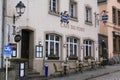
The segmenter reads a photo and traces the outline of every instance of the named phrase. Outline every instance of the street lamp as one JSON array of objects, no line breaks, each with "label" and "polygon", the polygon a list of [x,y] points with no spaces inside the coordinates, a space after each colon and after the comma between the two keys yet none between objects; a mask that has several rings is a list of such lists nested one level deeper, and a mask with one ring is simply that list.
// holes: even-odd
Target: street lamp
[{"label": "street lamp", "polygon": [[16,18],[20,17],[23,13],[24,15],[25,9],[26,5],[25,7],[24,2],[23,4],[21,0],[16,6],[16,10],[17,14],[20,14],[17,16],[16,17],[14,13],[13,18],[13,24],[15,24]]}]

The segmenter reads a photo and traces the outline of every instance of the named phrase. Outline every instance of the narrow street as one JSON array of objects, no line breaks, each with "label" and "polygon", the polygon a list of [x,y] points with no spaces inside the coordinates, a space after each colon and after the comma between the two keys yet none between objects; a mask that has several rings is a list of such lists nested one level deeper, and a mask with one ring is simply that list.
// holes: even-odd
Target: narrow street
[{"label": "narrow street", "polygon": [[98,68],[94,70],[89,70],[82,72],[84,73],[79,72],[77,73],[69,74],[65,76],[53,78],[49,79],[52,80],[120,80],[120,64],[116,64],[118,65],[112,65],[108,66],[110,65],[103,67],[105,68]]},{"label": "narrow street", "polygon": [[120,80],[120,71],[118,72],[112,73],[102,76],[96,78],[88,79],[91,80]]}]

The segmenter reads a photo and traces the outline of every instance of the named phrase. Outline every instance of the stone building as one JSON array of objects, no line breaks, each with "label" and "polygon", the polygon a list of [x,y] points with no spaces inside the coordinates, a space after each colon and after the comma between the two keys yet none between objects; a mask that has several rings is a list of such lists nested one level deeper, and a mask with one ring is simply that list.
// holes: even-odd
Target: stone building
[{"label": "stone building", "polygon": [[[99,55],[102,56],[109,58],[113,57],[114,56],[119,56],[120,50],[120,37],[119,39],[120,35],[120,27],[119,29],[120,23],[120,17],[119,19],[120,15],[120,9],[119,11],[120,7],[119,9],[120,4],[120,0],[114,0],[116,1],[110,0],[98,0],[99,8],[100,13],[102,13],[102,12],[104,13],[99,15],[101,16],[105,15],[103,14],[108,15],[108,19],[106,23],[102,23],[104,22],[100,21],[100,26],[99,41],[99,45],[100,43],[99,49],[100,47],[99,51]],[[104,12],[105,11],[107,12]]]},{"label": "stone building", "polygon": [[[12,60],[14,61],[19,59],[21,60],[23,59],[28,60],[28,68],[32,68],[38,72],[42,75],[44,75],[44,65],[48,65],[49,69],[49,75],[54,74],[54,70],[53,63],[55,63],[59,66],[63,61],[68,60],[73,65],[76,59],[81,60],[83,60],[85,57],[90,56],[94,57],[94,59],[98,59],[98,39],[99,25],[95,23],[97,23],[97,21],[95,15],[98,11],[97,0],[81,0],[83,1],[75,0],[20,0],[24,3],[25,7],[25,12],[20,17],[16,17],[15,22],[15,24],[13,24],[11,16],[15,15],[15,16],[19,15],[16,12],[15,7],[19,0],[7,0],[6,5],[6,15],[5,20],[6,24],[5,29],[5,33],[7,33],[7,27],[6,27],[9,23],[10,29],[10,40],[8,44],[7,39],[8,34],[5,34],[5,41],[4,45],[10,44],[14,47],[13,49]],[[21,35],[22,37],[21,41],[19,42],[15,42],[15,39],[14,41],[16,35]],[[17,27],[15,29],[14,25],[15,26]],[[61,19],[62,16],[62,21]]]}]

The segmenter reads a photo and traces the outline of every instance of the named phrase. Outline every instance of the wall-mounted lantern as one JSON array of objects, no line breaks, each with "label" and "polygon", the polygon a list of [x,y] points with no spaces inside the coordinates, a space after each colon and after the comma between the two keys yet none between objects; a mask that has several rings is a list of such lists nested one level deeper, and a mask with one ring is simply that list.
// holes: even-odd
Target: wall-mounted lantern
[{"label": "wall-mounted lantern", "polygon": [[16,35],[16,30],[15,21],[20,17],[21,17],[22,14],[24,14],[26,6],[25,7],[24,2],[23,4],[21,0],[15,7],[16,7],[16,11],[18,15],[16,16],[14,13],[13,18],[13,35]]}]

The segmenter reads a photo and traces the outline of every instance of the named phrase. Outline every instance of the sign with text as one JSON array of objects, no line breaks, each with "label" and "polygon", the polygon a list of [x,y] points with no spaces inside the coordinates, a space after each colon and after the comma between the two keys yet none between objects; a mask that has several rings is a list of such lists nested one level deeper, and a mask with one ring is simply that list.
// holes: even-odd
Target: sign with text
[{"label": "sign with text", "polygon": [[11,58],[12,52],[12,46],[4,46],[4,59],[9,58]]}]

